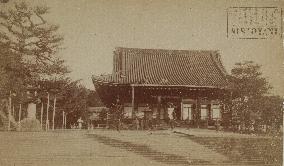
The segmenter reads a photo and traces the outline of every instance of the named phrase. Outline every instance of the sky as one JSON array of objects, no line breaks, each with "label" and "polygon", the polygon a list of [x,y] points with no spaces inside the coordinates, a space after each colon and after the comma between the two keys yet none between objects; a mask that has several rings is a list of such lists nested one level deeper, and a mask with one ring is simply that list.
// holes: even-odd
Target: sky
[{"label": "sky", "polygon": [[224,65],[229,74],[235,63],[247,60],[251,60],[261,65],[263,74],[274,88],[272,93],[284,96],[284,61],[283,40],[280,36],[267,39],[238,39],[227,37],[227,9],[230,7],[276,7],[283,8],[284,4],[283,1],[239,1],[219,0],[217,1],[209,0],[109,0],[30,0],[29,2],[35,4],[45,4],[51,8],[50,13],[45,17],[52,23],[60,26],[59,33],[64,36],[64,49],[58,53],[65,61],[72,71],[69,76],[74,79],[82,79],[82,82],[87,88],[94,89],[91,79],[91,75],[98,75],[112,72],[113,52],[116,47],[145,48],[196,50],[202,49],[209,50],[219,50]]}]

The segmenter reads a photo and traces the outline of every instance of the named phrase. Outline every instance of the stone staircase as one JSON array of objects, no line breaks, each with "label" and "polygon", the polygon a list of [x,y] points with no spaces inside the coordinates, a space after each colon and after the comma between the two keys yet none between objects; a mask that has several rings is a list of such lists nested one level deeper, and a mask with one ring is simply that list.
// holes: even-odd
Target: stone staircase
[{"label": "stone staircase", "polygon": [[191,140],[217,152],[225,155],[230,158],[230,162],[227,164],[234,165],[274,165],[272,166],[282,165],[282,161],[283,161],[282,157],[283,149],[282,139],[276,139],[254,138],[255,139],[247,138],[227,138],[205,137],[198,137],[192,136],[187,138]]},{"label": "stone staircase", "polygon": [[283,150],[282,147],[283,143],[281,138],[247,137],[234,138],[232,137],[211,137],[175,134],[169,130],[165,131],[144,132],[128,131],[123,131],[115,133],[107,130],[99,130],[89,134],[90,137],[94,137],[98,142],[134,153],[135,153],[151,160],[154,160],[161,163],[172,165],[202,165],[235,166],[247,166],[251,165],[264,166],[262,165],[275,166],[282,165],[282,154]]},{"label": "stone staircase", "polygon": [[95,138],[98,142],[117,148],[126,150],[150,159],[159,162],[170,165],[206,165],[210,164],[206,161],[202,160],[190,160],[186,157],[174,154],[172,154],[155,150],[146,145],[137,144],[131,143],[133,142],[124,141],[104,136],[96,134],[89,135]]}]

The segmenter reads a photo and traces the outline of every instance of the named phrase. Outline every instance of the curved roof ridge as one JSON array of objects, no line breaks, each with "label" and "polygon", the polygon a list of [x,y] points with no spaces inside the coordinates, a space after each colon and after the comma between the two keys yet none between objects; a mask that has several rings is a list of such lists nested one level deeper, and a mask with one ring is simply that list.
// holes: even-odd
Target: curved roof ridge
[{"label": "curved roof ridge", "polygon": [[219,52],[215,53],[217,54],[211,55],[214,56],[213,60],[222,73],[223,74],[226,76],[229,75],[227,71],[226,71],[221,59],[221,54],[220,56]]},{"label": "curved roof ridge", "polygon": [[222,62],[221,57],[219,53],[220,52],[215,53],[217,54],[211,55],[213,62],[216,66],[218,70],[221,74],[226,82],[228,83],[228,79],[227,76],[229,75],[225,69],[225,68]]},{"label": "curved roof ridge", "polygon": [[110,75],[102,76],[95,79],[100,80],[103,82],[111,82],[119,84],[127,84],[131,83],[150,84],[173,85],[181,85],[204,86],[226,87],[228,83],[227,76],[228,74],[225,69],[222,63],[220,55],[218,51],[208,51],[200,50],[194,51],[186,50],[176,51],[172,50],[150,49],[117,48],[116,47],[116,51],[120,52],[124,52],[124,58],[122,59],[127,66],[126,70],[124,71],[122,76],[120,71],[115,72]]},{"label": "curved roof ridge", "polygon": [[169,52],[169,53],[172,52],[188,52],[186,53],[193,52],[219,52],[219,50],[214,50],[198,49],[168,49],[158,48],[159,49],[154,48],[156,49],[152,48],[154,49],[148,48],[137,48],[121,47],[115,47],[115,51],[125,50],[132,51],[143,51],[158,52],[162,51]]}]

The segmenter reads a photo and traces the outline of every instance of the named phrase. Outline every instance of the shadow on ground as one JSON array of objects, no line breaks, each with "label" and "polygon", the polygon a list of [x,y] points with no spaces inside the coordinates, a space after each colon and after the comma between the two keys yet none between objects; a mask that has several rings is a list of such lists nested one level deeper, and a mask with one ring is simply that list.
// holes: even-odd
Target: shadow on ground
[{"label": "shadow on ground", "polygon": [[204,160],[192,160],[183,156],[161,152],[151,149],[149,146],[145,145],[140,145],[129,142],[119,140],[95,134],[90,134],[89,136],[94,138],[98,141],[106,145],[126,150],[137,154],[155,161],[167,164],[176,165],[211,165],[208,161]]},{"label": "shadow on ground", "polygon": [[206,147],[224,155],[230,158],[230,163],[235,163],[247,165],[269,165],[278,166],[282,165],[283,159],[282,160],[283,148],[283,138],[237,138],[215,137],[199,137],[195,136],[179,135],[182,137],[187,138]]}]

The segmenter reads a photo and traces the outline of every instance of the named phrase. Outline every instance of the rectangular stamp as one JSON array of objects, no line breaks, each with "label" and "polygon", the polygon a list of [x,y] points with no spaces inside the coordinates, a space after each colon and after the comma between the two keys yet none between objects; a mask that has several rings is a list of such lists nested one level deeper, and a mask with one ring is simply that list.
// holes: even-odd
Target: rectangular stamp
[{"label": "rectangular stamp", "polygon": [[227,9],[227,37],[234,39],[265,39],[282,38],[282,28],[283,24],[282,15],[282,9],[278,7],[231,7]]}]

